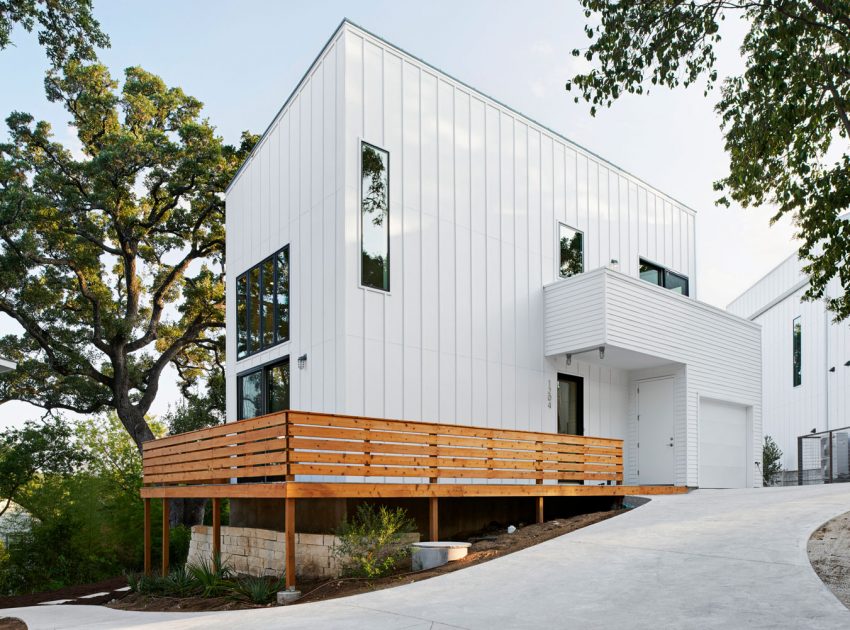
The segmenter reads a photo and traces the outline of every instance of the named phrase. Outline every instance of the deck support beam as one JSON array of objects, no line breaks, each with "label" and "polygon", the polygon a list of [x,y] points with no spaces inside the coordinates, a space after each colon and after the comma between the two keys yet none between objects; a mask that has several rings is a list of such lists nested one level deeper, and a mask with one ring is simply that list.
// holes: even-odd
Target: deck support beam
[{"label": "deck support beam", "polygon": [[144,575],[151,575],[152,571],[152,557],[151,550],[152,545],[151,534],[151,499],[145,497],[144,502]]},{"label": "deck support beam", "polygon": [[284,499],[285,507],[285,586],[287,590],[294,590],[296,582],[295,575],[295,507],[296,500],[291,498]]},{"label": "deck support beam", "polygon": [[544,522],[544,497],[539,495],[536,499],[536,522],[539,524]]},{"label": "deck support beam", "polygon": [[439,541],[439,530],[438,497],[429,497],[429,541]]},{"label": "deck support beam", "polygon": [[216,570],[220,570],[221,552],[221,498],[212,498],[212,547],[213,563]]},{"label": "deck support beam", "polygon": [[161,556],[162,560],[161,565],[161,573],[163,577],[168,576],[169,566],[169,545],[170,523],[169,508],[170,502],[168,498],[164,498],[162,502],[162,552]]}]

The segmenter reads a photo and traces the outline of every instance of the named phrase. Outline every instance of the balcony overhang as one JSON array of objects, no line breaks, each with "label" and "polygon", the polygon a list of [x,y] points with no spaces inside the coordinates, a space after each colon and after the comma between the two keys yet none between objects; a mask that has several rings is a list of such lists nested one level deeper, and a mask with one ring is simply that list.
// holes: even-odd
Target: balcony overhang
[{"label": "balcony overhang", "polygon": [[760,333],[757,325],[717,308],[607,268],[600,268],[587,273],[559,280],[544,287],[544,352],[547,357],[562,357],[627,370],[649,368],[672,364],[687,364],[701,361],[700,354],[695,348],[694,339],[709,340],[714,336],[722,336],[727,342],[739,338],[747,340]]}]

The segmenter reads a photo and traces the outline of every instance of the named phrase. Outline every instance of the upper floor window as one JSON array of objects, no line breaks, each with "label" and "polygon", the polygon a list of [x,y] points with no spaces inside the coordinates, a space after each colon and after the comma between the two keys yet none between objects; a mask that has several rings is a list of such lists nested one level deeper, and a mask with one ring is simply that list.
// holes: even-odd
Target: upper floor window
[{"label": "upper floor window", "polygon": [[582,273],[584,269],[583,233],[562,223],[559,223],[559,232],[558,236],[559,248],[559,277],[564,278]]},{"label": "upper floor window", "polygon": [[289,250],[287,246],[236,278],[237,359],[239,359],[289,339]]},{"label": "upper floor window", "polygon": [[640,259],[639,262],[639,274],[641,279],[685,296],[689,296],[689,281],[686,276],[676,273],[656,264]]},{"label": "upper floor window", "polygon": [[389,156],[387,152],[364,142],[361,145],[361,282],[362,286],[386,291],[390,291],[389,228]]},{"label": "upper floor window", "polygon": [[245,419],[289,409],[289,361],[287,359],[238,375],[237,380],[237,409],[238,419]]},{"label": "upper floor window", "polygon": [[793,321],[792,326],[792,350],[793,372],[793,387],[801,386],[802,381],[801,356],[802,352],[801,329],[801,317],[797,316]]}]

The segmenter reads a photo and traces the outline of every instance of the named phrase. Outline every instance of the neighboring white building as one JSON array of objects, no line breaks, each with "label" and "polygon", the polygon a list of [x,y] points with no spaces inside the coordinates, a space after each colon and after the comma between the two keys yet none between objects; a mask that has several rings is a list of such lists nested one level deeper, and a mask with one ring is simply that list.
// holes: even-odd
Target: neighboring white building
[{"label": "neighboring white building", "polygon": [[0,374],[6,373],[15,369],[16,363],[12,361],[0,357]]},{"label": "neighboring white building", "polygon": [[625,482],[716,487],[761,485],[761,336],[757,325],[697,301],[694,211],[585,149],[345,20],[293,92],[227,190],[227,416],[233,420],[283,408],[625,438]]},{"label": "neighboring white building", "polygon": [[[806,301],[802,299],[809,285],[809,278],[802,269],[803,265],[795,252],[730,304],[727,310],[761,325],[763,354],[764,434],[772,436],[783,452],[782,468],[791,471],[798,469],[797,436],[850,426],[850,336],[847,322],[834,324],[832,314],[826,309],[825,298],[841,295],[841,290],[837,279],[830,283],[824,300]],[[847,467],[846,436],[844,446],[843,468]],[[835,474],[848,474],[846,470],[835,469]],[[804,462],[804,468],[810,467],[812,462]]]}]

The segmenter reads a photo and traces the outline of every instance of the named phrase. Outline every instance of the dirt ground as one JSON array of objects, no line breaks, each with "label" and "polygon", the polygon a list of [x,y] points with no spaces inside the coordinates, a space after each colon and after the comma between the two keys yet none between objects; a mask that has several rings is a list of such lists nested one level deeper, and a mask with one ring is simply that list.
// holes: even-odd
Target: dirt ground
[{"label": "dirt ground", "polygon": [[86,600],[86,604],[100,604],[124,593],[112,593],[117,589],[127,586],[127,580],[123,577],[116,577],[101,582],[67,587],[53,591],[0,597],[0,609],[30,606],[43,602],[64,599],[70,599],[98,592],[107,592],[108,596]]},{"label": "dirt ground", "polygon": [[0,617],[0,630],[27,630],[27,625],[21,620],[17,618],[7,617]]},{"label": "dirt ground", "polygon": [[850,511],[829,521],[813,533],[808,542],[807,547],[809,558],[816,572],[821,579],[844,605],[850,608]]},{"label": "dirt ground", "polygon": [[[508,554],[607,519],[627,511],[625,508],[563,518],[538,524],[520,526],[513,534],[509,534],[501,527],[455,538],[455,540],[472,542],[469,553],[465,558],[431,570],[416,572],[409,571],[378,579],[339,579],[316,582],[302,582],[298,585],[304,596],[296,603],[304,603],[352,595],[410,583],[455,571]],[[106,605],[113,608],[126,610],[173,611],[232,610],[258,607],[253,605],[224,598],[213,599],[195,598],[165,598],[132,594]]]}]

